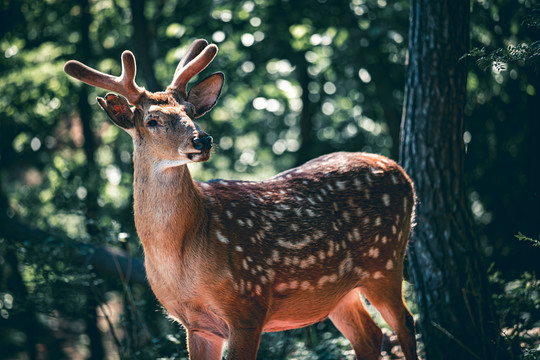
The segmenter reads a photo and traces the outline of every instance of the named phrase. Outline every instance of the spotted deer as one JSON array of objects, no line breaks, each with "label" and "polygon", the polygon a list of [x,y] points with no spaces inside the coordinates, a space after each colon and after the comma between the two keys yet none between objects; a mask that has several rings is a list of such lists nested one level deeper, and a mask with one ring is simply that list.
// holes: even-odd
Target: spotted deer
[{"label": "spotted deer", "polygon": [[207,182],[193,181],[186,163],[208,161],[214,140],[193,121],[209,111],[217,102],[224,80],[223,73],[214,73],[187,90],[187,82],[206,67],[216,55],[218,46],[196,39],[178,65],[171,83],[164,92],[149,92],[135,83],[136,66],[133,54],[126,50],[122,55],[122,73],[120,78],[105,74],[72,60],[66,63],[64,70],[67,74],[88,84],[115,92],[97,100],[113,122],[132,137],[134,170],[134,215],[136,228],[144,249],[147,277],[155,295],[170,315],[186,328],[190,359],[220,359],[226,342],[228,346],[227,359],[255,359],[262,333],[298,328],[313,324],[328,317],[350,342],[358,359],[378,359],[383,335],[365,308],[361,293],[373,304],[396,333],[406,358],[417,359],[413,318],[404,303],[402,293],[403,264],[415,203],[413,184],[401,167],[385,157],[371,154],[340,152],[323,156],[263,181],[214,180]]}]

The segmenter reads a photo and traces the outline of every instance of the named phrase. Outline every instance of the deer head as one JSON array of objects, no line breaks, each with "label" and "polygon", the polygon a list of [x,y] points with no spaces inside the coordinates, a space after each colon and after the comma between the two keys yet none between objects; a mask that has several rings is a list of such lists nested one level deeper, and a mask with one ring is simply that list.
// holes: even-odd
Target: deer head
[{"label": "deer head", "polygon": [[168,168],[188,163],[208,160],[213,143],[212,137],[205,133],[193,119],[200,117],[210,110],[216,103],[224,83],[224,75],[220,72],[210,75],[187,91],[187,83],[211,62],[217,53],[217,46],[208,44],[205,40],[200,39],[193,42],[186,55],[182,58],[177,67],[171,83],[164,92],[151,92],[135,84],[136,66],[134,55],[129,51],[122,53],[122,75],[116,77],[97,71],[77,61],[71,60],[65,64],[64,71],[69,75],[90,85],[113,91],[121,96],[109,92],[104,98],[98,97],[97,101],[113,122],[133,138],[136,152],[143,153],[162,170]]}]

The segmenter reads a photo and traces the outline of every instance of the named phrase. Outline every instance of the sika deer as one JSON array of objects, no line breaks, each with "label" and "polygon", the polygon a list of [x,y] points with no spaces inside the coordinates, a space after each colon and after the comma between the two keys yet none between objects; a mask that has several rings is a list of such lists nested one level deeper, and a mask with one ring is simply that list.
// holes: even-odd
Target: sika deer
[{"label": "sika deer", "polygon": [[407,359],[416,359],[416,350],[413,319],[403,302],[401,287],[403,264],[415,203],[413,184],[400,166],[385,157],[362,153],[335,153],[321,157],[265,181],[255,182],[215,180],[205,183],[193,181],[186,164],[209,160],[213,140],[193,121],[211,109],[218,99],[224,79],[223,74],[215,73],[186,91],[188,81],[207,66],[217,53],[217,47],[197,39],[179,64],[172,82],[165,92],[151,93],[135,84],[136,65],[133,54],[127,51],[122,54],[122,77],[107,75],[70,60],[65,66],[66,73],[89,84],[119,93],[126,98],[111,93],[97,99],[112,121],[132,137],[134,146],[134,212],[136,227],[144,248],[147,275],[153,291],[166,310],[186,327],[190,359],[221,359],[224,343],[228,341],[227,359],[255,359],[262,332],[277,331],[302,327],[318,322],[328,317],[351,343],[358,358],[377,359],[383,334],[365,309],[360,294],[364,294],[396,332]]}]

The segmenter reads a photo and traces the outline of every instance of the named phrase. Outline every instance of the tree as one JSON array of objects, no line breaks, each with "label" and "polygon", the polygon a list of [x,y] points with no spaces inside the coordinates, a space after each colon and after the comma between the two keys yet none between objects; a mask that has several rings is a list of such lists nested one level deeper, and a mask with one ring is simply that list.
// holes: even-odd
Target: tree
[{"label": "tree", "polygon": [[402,128],[401,159],[406,171],[412,176],[418,197],[417,216],[417,227],[413,234],[408,254],[409,270],[415,289],[420,315],[419,323],[427,359],[493,359],[498,326],[493,313],[485,268],[483,264],[465,196],[464,171],[464,148],[463,135],[467,74],[466,62],[458,60],[468,51],[469,39],[469,0],[448,0],[437,2],[426,0],[412,0],[409,39],[409,63]]}]

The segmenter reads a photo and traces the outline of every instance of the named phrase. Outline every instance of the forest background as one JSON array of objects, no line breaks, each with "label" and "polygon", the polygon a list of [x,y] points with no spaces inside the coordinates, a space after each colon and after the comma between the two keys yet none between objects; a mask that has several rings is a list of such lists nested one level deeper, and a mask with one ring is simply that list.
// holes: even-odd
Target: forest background
[{"label": "forest background", "polygon": [[[186,356],[183,330],[166,320],[147,285],[141,267],[142,251],[133,224],[131,139],[108,121],[94,99],[106,92],[72,81],[61,70],[66,60],[76,59],[107,73],[120,74],[120,53],[127,48],[134,52],[138,63],[137,83],[153,91],[164,89],[171,79],[178,61],[194,38],[204,38],[220,46],[218,56],[201,77],[215,71],[225,72],[226,85],[216,108],[198,122],[217,142],[211,161],[190,167],[197,181],[215,178],[252,180],[263,179],[322,154],[340,150],[374,152],[399,160],[399,135],[405,89],[410,2],[397,0],[306,1],[263,0],[245,1],[92,0],[2,1],[0,8],[0,358],[146,358]],[[504,336],[515,356],[534,356],[529,350],[539,346],[538,248],[523,238],[539,239],[540,230],[540,105],[538,63],[523,62],[477,64],[474,57],[467,57],[468,80],[464,130],[466,191]],[[489,51],[539,40],[539,29],[527,21],[540,10],[534,0],[504,1],[471,1],[471,46]],[[328,322],[305,329],[263,336],[260,358],[332,359],[350,351],[347,343]],[[407,301],[415,312],[413,289],[407,285]],[[132,270],[118,277],[117,267]]]}]

